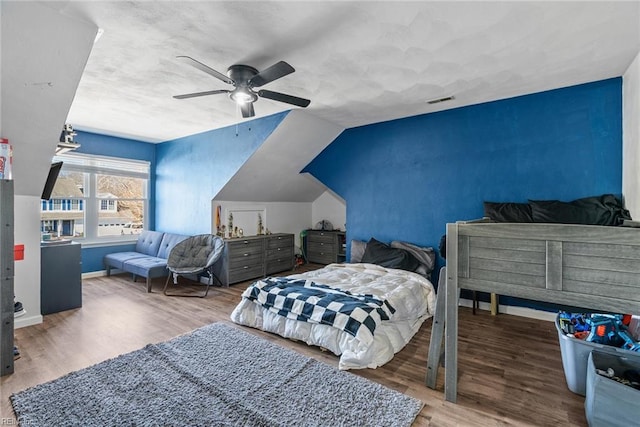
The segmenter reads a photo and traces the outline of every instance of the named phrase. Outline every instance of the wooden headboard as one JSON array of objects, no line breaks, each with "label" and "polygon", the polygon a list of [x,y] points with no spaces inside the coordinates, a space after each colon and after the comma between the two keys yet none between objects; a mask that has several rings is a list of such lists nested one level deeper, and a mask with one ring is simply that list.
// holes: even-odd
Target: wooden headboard
[{"label": "wooden headboard", "polygon": [[482,291],[602,311],[621,313],[640,313],[640,228],[597,226],[586,225],[529,223],[523,224],[474,221],[447,224],[446,310],[444,322],[445,330],[445,399],[455,403],[457,391],[457,362],[458,296],[460,288]]}]

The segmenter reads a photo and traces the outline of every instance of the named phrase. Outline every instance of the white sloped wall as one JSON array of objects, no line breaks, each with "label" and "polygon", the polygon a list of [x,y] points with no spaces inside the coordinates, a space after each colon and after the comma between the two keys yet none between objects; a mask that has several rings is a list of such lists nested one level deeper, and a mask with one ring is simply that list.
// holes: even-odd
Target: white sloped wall
[{"label": "white sloped wall", "polygon": [[39,219],[40,197],[60,133],[64,124],[98,29],[96,25],[63,15],[53,8],[54,3],[30,2],[2,2],[1,12],[1,89],[1,135],[9,139],[14,151],[13,174],[15,197],[15,243],[25,245],[25,260],[15,262],[15,276],[14,281],[16,298],[22,302],[28,314],[15,320],[16,328],[41,322],[40,307],[40,244]]}]

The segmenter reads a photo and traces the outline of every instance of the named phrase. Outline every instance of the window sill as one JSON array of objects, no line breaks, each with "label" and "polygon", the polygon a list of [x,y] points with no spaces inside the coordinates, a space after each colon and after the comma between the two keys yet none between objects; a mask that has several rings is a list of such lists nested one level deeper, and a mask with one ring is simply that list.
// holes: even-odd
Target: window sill
[{"label": "window sill", "polygon": [[81,244],[82,248],[106,247],[111,246],[119,246],[131,244],[135,244],[137,241],[137,236],[132,236],[125,239],[107,239],[109,238],[101,239],[88,240],[82,239],[72,239],[73,241]]}]

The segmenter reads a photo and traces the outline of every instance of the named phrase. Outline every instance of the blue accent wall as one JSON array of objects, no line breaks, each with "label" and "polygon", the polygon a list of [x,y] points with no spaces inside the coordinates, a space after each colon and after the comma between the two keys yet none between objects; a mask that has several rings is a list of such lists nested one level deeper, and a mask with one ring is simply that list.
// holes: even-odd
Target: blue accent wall
[{"label": "blue accent wall", "polygon": [[[81,153],[95,155],[125,158],[150,162],[151,177],[150,200],[155,198],[153,185],[156,153],[156,144],[130,139],[117,137],[76,130],[77,134],[73,139],[81,145],[76,151]],[[136,246],[130,243],[116,246],[92,247],[82,247],[82,273],[104,270],[102,260],[104,255],[111,252],[132,250]],[[150,229],[154,229],[154,204],[150,203],[148,220]]]},{"label": "blue accent wall", "polygon": [[576,86],[381,123],[346,130],[304,169],[345,199],[347,206],[347,239],[367,240],[372,237],[385,242],[396,239],[436,248],[449,222],[483,217],[483,201],[525,202],[529,199],[556,199],[568,201],[578,198],[609,193],[620,195],[622,191],[622,78],[615,78]]},{"label": "blue accent wall", "polygon": [[211,200],[223,187],[254,152],[273,132],[289,111],[262,118],[162,143],[157,145],[156,190],[156,229],[161,231],[191,235],[211,232]]}]

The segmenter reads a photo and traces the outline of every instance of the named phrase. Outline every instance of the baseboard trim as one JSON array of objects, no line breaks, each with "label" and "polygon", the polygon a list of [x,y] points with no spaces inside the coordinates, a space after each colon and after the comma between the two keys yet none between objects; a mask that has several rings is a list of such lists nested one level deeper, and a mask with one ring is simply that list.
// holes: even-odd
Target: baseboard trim
[{"label": "baseboard trim", "polygon": [[17,329],[38,324],[43,323],[43,316],[39,314],[38,315],[28,316],[22,316],[18,318],[14,319],[14,329]]},{"label": "baseboard trim", "polygon": [[[555,322],[557,313],[550,312],[524,307],[505,305],[499,305],[498,313],[502,314],[506,314],[530,318],[539,320]],[[458,305],[471,308],[472,306],[472,300],[460,298]],[[481,301],[480,300],[479,305],[480,310],[490,311],[491,309],[490,303]]]},{"label": "baseboard trim", "polygon": [[[97,271],[82,273],[82,279],[89,278],[102,277],[107,276],[106,270],[101,270]],[[124,271],[117,269],[112,269],[110,274],[117,274],[124,273]]]}]

